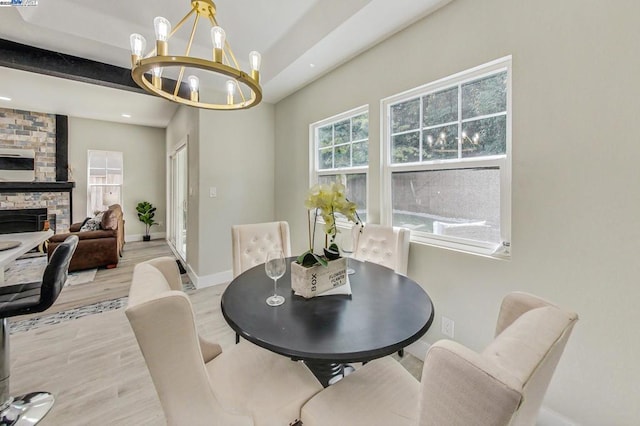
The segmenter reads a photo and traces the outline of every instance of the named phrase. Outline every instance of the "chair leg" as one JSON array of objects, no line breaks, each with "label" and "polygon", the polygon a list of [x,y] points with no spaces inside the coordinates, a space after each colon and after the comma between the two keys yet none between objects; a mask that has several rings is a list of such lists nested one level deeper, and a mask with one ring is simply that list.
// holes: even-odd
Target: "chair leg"
[{"label": "chair leg", "polygon": [[0,425],[12,426],[13,425],[35,425],[47,414],[53,405],[54,401],[54,397],[50,393],[44,392],[35,392],[12,398],[9,393],[10,372],[9,345],[9,326],[7,318],[3,318],[0,324],[0,376],[0,400]]},{"label": "chair leg", "polygon": [[239,344],[240,340],[240,338],[239,334],[236,333],[235,338],[235,343],[238,344]]},{"label": "chair leg", "polygon": [[400,349],[398,352],[398,355],[401,357],[405,356],[404,355],[404,349]]},{"label": "chair leg", "polygon": [[2,321],[0,333],[0,410],[4,410],[12,401],[10,394],[9,384],[10,370],[10,360],[9,329],[8,318],[3,318]]}]

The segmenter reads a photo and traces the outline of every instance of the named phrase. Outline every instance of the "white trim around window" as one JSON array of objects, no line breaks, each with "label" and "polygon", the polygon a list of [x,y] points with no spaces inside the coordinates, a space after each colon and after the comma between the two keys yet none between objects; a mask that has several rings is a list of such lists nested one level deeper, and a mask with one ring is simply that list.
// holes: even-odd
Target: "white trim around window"
[{"label": "white trim around window", "polygon": [[[511,242],[511,120],[512,112],[511,57],[509,56],[381,100],[381,165],[382,169],[381,222],[386,225],[399,225],[393,219],[404,216],[404,209],[395,209],[393,196],[394,174],[398,179],[396,189],[403,184],[402,189],[415,197],[415,211],[407,211],[408,215],[423,215],[438,218],[432,224],[432,228],[417,224],[411,233],[411,242],[424,244],[498,258],[509,258]],[[461,236],[457,235],[454,228],[459,224],[445,221],[450,217],[454,217],[456,213],[446,216],[441,223],[438,213],[428,214],[418,212],[424,203],[436,202],[435,197],[417,197],[413,180],[421,173],[432,172],[428,175],[444,182],[451,177],[458,179],[465,174],[470,175],[472,171],[479,171],[469,181],[486,174],[498,186],[493,193],[495,207],[493,216],[499,216],[499,236],[496,228],[490,238]],[[466,118],[462,111],[462,88],[495,76],[503,77],[506,72],[506,110],[483,112],[481,106],[472,118]],[[479,134],[467,135],[462,126],[498,117],[504,125],[505,139],[500,151],[493,151],[480,143]],[[432,124],[425,118],[427,101],[451,90],[448,114],[437,111],[439,115]],[[404,121],[397,119],[392,123],[392,114],[403,114],[411,118]],[[465,210],[463,199],[456,202],[458,209]],[[473,228],[470,223],[460,223],[460,228]],[[397,139],[399,149],[393,153],[392,145]],[[478,228],[488,228],[482,221],[478,221]],[[416,105],[409,105],[415,101],[419,106],[419,111],[415,110]],[[408,190],[403,178],[412,185]],[[412,201],[396,205],[408,206]],[[469,149],[472,153],[464,154],[465,149]],[[443,227],[450,231],[442,232]],[[419,148],[415,147],[419,140]]]},{"label": "white trim around window", "polygon": [[[340,176],[347,189],[347,198],[359,204],[358,210],[362,217],[362,221],[366,219],[368,209],[367,202],[369,190],[369,174],[368,155],[369,149],[368,104],[319,121],[309,125],[309,187],[319,183],[323,177]],[[359,183],[358,196],[350,197],[350,192],[356,188],[350,188],[349,180],[361,181],[364,174],[365,186]],[[366,129],[356,129],[354,119],[366,115]],[[348,137],[338,137],[336,129],[337,125],[346,126],[348,121]],[[326,152],[325,164],[321,166],[321,152]],[[340,226],[347,226],[348,222],[337,217]],[[319,133],[322,129],[325,133],[323,138]],[[341,156],[340,164],[336,164],[339,155]],[[321,139],[326,141],[321,148]],[[347,162],[345,152],[349,153]],[[337,154],[340,149],[342,154]],[[330,138],[331,142],[327,142]]]},{"label": "white trim around window", "polygon": [[124,209],[123,202],[124,162],[123,153],[119,151],[88,150],[87,155],[87,215],[92,216],[98,211],[106,210],[110,205],[119,204]]}]

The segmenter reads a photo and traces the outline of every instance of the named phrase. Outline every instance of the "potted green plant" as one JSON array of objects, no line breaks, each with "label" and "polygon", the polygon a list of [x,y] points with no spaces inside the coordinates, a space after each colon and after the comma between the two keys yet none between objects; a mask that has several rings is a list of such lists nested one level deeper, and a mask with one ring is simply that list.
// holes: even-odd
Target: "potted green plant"
[{"label": "potted green plant", "polygon": [[139,220],[145,224],[145,234],[143,237],[143,241],[150,241],[150,227],[157,224],[154,219],[156,208],[150,203],[146,201],[142,201],[137,204],[136,209]]}]

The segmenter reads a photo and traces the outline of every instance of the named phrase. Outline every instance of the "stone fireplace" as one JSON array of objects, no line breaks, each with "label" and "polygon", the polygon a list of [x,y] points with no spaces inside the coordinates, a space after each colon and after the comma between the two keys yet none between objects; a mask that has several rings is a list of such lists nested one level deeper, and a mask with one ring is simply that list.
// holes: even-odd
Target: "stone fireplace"
[{"label": "stone fireplace", "polygon": [[0,149],[17,150],[32,150],[34,154],[34,180],[29,182],[14,181],[3,175],[0,169],[0,210],[45,209],[48,216],[55,217],[56,233],[67,232],[71,222],[72,190],[75,184],[67,181],[68,174],[67,143],[67,116],[0,108]]}]

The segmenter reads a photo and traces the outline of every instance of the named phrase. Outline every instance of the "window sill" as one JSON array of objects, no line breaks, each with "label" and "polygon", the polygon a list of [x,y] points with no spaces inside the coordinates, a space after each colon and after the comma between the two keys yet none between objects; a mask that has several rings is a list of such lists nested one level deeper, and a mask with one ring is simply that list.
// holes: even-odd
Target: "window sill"
[{"label": "window sill", "polygon": [[504,246],[479,242],[474,242],[466,240],[456,241],[429,236],[416,235],[412,234],[410,242],[432,247],[441,248],[458,252],[499,260],[511,260],[510,246],[505,248]]}]

